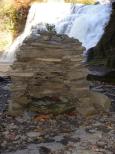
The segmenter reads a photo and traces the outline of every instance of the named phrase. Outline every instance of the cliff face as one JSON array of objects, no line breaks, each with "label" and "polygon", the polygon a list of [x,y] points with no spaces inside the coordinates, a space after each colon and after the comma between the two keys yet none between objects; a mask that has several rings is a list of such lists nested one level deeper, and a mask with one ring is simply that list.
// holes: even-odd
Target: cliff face
[{"label": "cliff face", "polygon": [[[0,27],[0,51],[6,50],[12,43],[14,39],[22,33],[24,29],[28,13],[29,9],[30,8],[28,3],[29,3],[29,0],[27,4],[25,1],[25,3],[20,1],[20,2],[13,0],[3,0],[1,1],[0,2],[0,24],[1,22]],[[22,24],[19,24],[20,23]]]},{"label": "cliff face", "polygon": [[89,49],[88,53],[88,57],[87,59],[88,63],[92,66],[94,65],[101,66],[107,69],[115,69],[115,1],[112,5],[112,12],[110,20],[108,24],[105,29],[105,32],[96,47]]}]

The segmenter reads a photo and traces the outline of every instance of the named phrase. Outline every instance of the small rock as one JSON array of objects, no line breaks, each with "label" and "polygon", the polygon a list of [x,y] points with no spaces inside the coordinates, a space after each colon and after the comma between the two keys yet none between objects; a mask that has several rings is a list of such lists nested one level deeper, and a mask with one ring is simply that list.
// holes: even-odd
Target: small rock
[{"label": "small rock", "polygon": [[103,148],[105,147],[106,143],[102,141],[98,141],[97,144],[98,147]]},{"label": "small rock", "polygon": [[31,131],[33,132],[28,132],[27,135],[28,137],[33,138],[39,137],[41,134],[39,132],[35,132]]},{"label": "small rock", "polygon": [[92,128],[87,128],[84,130],[88,133],[89,133],[93,134],[96,133],[96,130]]},{"label": "small rock", "polygon": [[19,127],[17,126],[13,123],[11,123],[8,127],[9,131],[11,129],[15,129]]},{"label": "small rock", "polygon": [[95,107],[98,111],[108,112],[110,110],[111,102],[109,98],[105,95],[97,92],[91,92],[91,100]]},{"label": "small rock", "polygon": [[3,143],[1,143],[1,146],[4,147],[7,145],[7,141],[3,141]]}]

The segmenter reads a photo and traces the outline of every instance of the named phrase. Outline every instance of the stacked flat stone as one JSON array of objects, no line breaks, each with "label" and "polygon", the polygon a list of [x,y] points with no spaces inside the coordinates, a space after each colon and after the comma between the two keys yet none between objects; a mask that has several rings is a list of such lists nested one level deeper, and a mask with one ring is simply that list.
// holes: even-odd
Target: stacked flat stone
[{"label": "stacked flat stone", "polygon": [[95,108],[92,104],[89,99],[90,92],[88,86],[88,84],[86,80],[87,70],[82,64],[83,59],[82,54],[84,49],[79,41],[68,37],[65,35],[61,35],[54,33],[45,32],[41,32],[39,36],[32,36],[24,41],[20,48],[17,51],[16,56],[16,60],[12,66],[11,75],[12,82],[11,91],[12,92],[10,105],[9,106],[9,112],[15,115],[22,113],[26,109],[40,113],[45,114],[54,113],[52,114],[57,114],[72,111],[76,109],[80,112],[84,114],[84,111],[88,109],[88,111],[95,112]]}]

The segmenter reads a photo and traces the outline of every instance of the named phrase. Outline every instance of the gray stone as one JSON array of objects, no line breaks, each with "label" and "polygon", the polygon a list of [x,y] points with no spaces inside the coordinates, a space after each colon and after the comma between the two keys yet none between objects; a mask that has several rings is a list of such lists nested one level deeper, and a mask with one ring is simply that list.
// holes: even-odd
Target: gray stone
[{"label": "gray stone", "polygon": [[30,131],[32,132],[28,132],[27,135],[28,137],[32,138],[36,138],[40,136],[41,134],[38,132]]}]

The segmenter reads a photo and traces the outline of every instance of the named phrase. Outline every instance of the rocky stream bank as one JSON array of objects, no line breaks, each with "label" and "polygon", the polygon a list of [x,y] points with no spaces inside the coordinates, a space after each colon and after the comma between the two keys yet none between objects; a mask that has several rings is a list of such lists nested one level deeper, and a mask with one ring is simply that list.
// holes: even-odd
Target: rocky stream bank
[{"label": "rocky stream bank", "polygon": [[[11,94],[12,90],[11,89],[12,85],[14,86],[15,98],[20,97],[17,100],[13,98],[14,103],[17,102],[23,102],[21,95],[17,95],[16,91],[17,92],[22,92],[21,87],[23,90],[23,83],[20,87],[20,81],[27,84],[28,82],[24,79],[29,76],[24,77],[23,72],[36,70],[35,75],[37,70],[44,70],[35,76],[36,78],[33,77],[30,83],[29,83],[32,87],[26,90],[33,91],[32,86],[38,88],[38,90],[41,85],[42,93],[39,93],[39,91],[34,90],[35,97],[41,97],[38,102],[42,104],[41,106],[36,106],[36,108],[40,107],[44,112],[42,105],[47,103],[49,101],[43,100],[45,99],[40,96],[49,95],[49,93],[43,93],[47,89],[53,89],[61,96],[66,96],[66,98],[69,98],[67,94],[72,97],[75,97],[80,88],[82,88],[82,95],[77,96],[85,99],[87,98],[87,94],[91,89],[97,92],[101,92],[108,96],[109,95],[113,104],[114,104],[114,99],[115,86],[104,84],[94,81],[90,82],[90,90],[89,85],[85,78],[86,74],[84,66],[78,63],[82,61],[81,56],[77,56],[76,60],[76,52],[72,52],[72,54],[75,53],[75,55],[65,57],[60,60],[56,61],[56,59],[47,59],[40,58],[36,60],[42,65],[29,65],[30,61],[22,61],[23,58],[29,58],[24,56],[23,54],[18,53],[18,60],[20,60],[20,63],[16,61],[12,67],[13,73],[11,71],[11,76],[1,77],[0,80],[0,153],[3,154],[115,154],[115,118],[114,105],[110,108],[112,110],[107,112],[99,110],[98,101],[93,100],[97,103],[93,111],[83,106],[79,109],[83,109],[81,113],[92,113],[90,114],[81,114],[75,110],[70,110],[56,114],[39,112],[31,110],[26,110],[21,115],[16,117],[9,115],[9,104],[12,100]],[[57,78],[57,81],[63,81],[67,79],[74,84],[69,84],[71,88],[71,93],[67,92],[67,89],[64,89],[66,93],[59,93],[59,87],[55,86],[54,80],[57,76],[57,75],[61,78]],[[52,77],[53,72],[62,70],[63,69],[65,72],[65,74],[61,71],[62,75],[58,73]],[[22,46],[22,53],[26,51],[29,53],[29,50],[25,50],[25,46]],[[67,50],[68,48],[65,43],[64,49],[69,52],[71,48]],[[45,67],[48,65],[43,65],[42,60],[44,60],[46,64],[48,63],[49,68]],[[53,101],[49,103],[55,102],[57,103],[56,97],[53,97]],[[40,86],[40,83],[36,84],[39,80],[44,80]],[[59,44],[60,42],[60,36],[55,36],[55,39],[59,39]],[[63,85],[67,85],[67,82],[59,82]],[[104,95],[100,93],[98,100]],[[47,32],[44,38],[47,42],[48,37],[46,37]],[[62,67],[53,67],[55,66],[59,66],[60,62]],[[74,70],[70,69],[68,72],[68,68],[72,68],[74,66]],[[78,80],[77,84],[80,86],[78,88],[75,83]],[[68,37],[62,39],[67,41]],[[60,58],[62,57],[62,53],[60,51]],[[67,76],[68,73],[71,73],[71,76]],[[78,106],[77,101],[74,105]],[[50,45],[53,43],[50,39]],[[33,53],[31,56],[36,57]],[[36,61],[33,60],[31,64],[32,64]],[[64,66],[63,59],[66,64]],[[79,48],[81,53],[82,48]],[[27,57],[30,54],[25,54]],[[89,102],[90,105],[93,102]],[[45,112],[47,108],[47,104],[45,110]],[[79,70],[77,73],[76,69]],[[79,47],[81,45],[78,43]],[[17,76],[21,74],[22,72],[21,76]],[[50,82],[49,84],[44,84]],[[99,112],[94,112],[97,110]],[[76,90],[76,93],[73,92]],[[28,63],[28,65],[24,64]],[[61,86],[61,88],[65,86]],[[102,101],[106,99],[102,99]],[[31,100],[31,104],[33,103]],[[84,98],[83,95],[86,97]],[[54,45],[57,46],[57,44]],[[36,50],[33,51],[36,52]],[[35,69],[32,68],[35,67]]]},{"label": "rocky stream bank", "polygon": [[[22,116],[14,117],[8,115],[7,105],[7,101],[9,98],[10,93],[9,90],[9,86],[11,83],[10,78],[0,78],[0,100],[1,104],[0,109],[0,153],[3,154],[115,154],[115,112],[110,112],[105,114],[101,114],[83,118],[82,116],[78,116],[76,112],[72,112],[65,114],[61,114],[57,116],[49,115],[43,115],[33,112],[25,112]],[[97,90],[104,91],[109,94],[110,90],[108,90],[101,85],[101,89],[98,82]],[[114,85],[112,91],[114,96]]]}]

